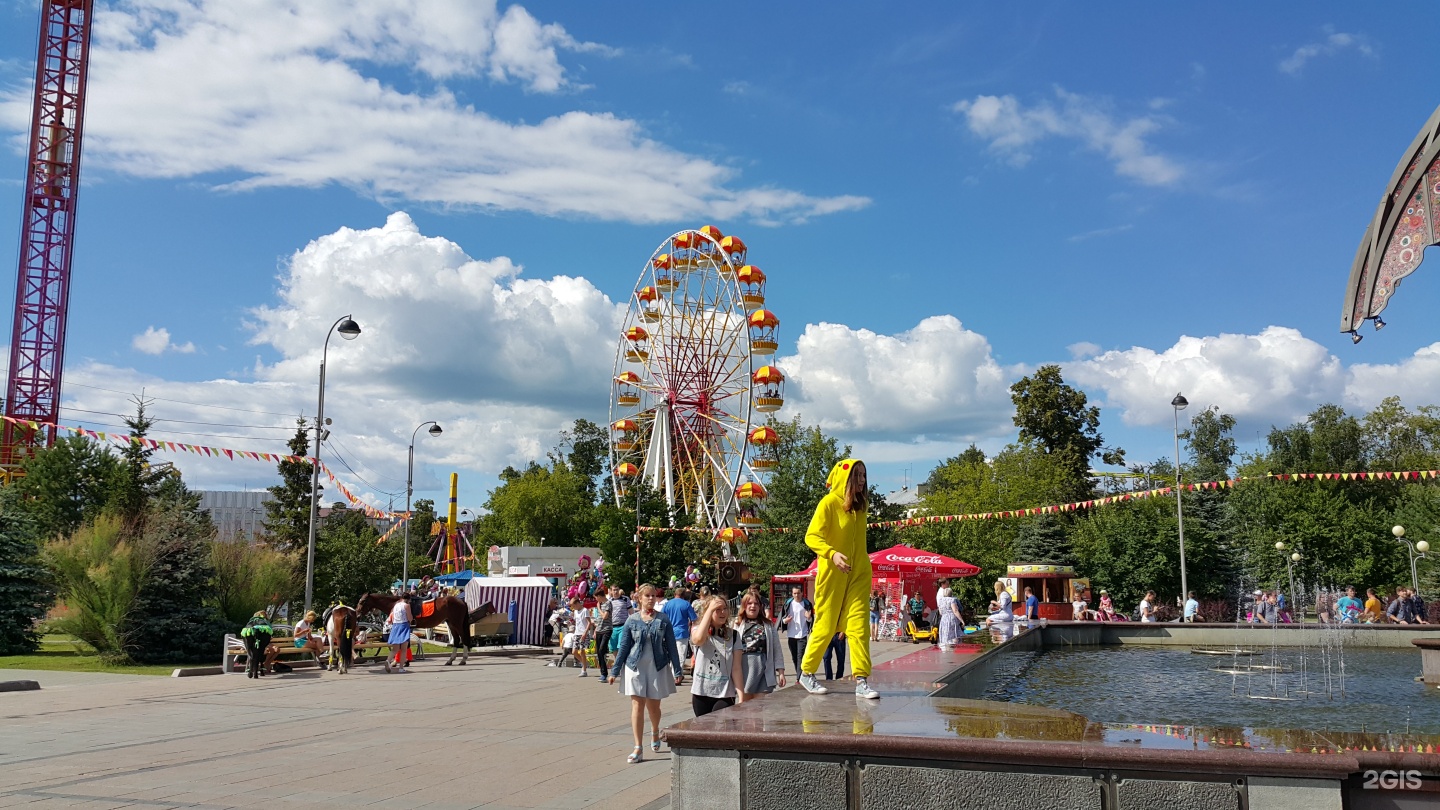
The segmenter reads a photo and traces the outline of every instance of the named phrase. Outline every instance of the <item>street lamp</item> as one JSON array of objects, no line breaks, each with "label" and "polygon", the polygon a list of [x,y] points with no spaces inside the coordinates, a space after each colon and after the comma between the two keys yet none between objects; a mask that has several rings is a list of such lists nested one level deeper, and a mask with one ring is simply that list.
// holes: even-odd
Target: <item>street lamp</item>
[{"label": "street lamp", "polygon": [[326,364],[330,336],[338,331],[345,340],[352,340],[361,334],[361,329],[350,314],[337,319],[328,332],[323,347],[319,375],[319,391],[317,413],[315,425],[316,437],[312,470],[310,517],[308,537],[305,598],[305,612],[310,611],[313,601],[314,562],[316,545],[318,514],[318,481],[321,443],[328,434],[325,430],[324,405],[325,398]]},{"label": "street lamp", "polygon": [[439,424],[433,421],[428,421],[418,425],[412,433],[412,438],[408,450],[406,500],[406,518],[404,534],[404,541],[402,569],[402,591],[408,589],[409,582],[408,573],[409,545],[411,514],[411,498],[413,491],[413,468],[414,448],[416,437],[420,429],[429,425],[428,433],[433,437],[438,437],[444,432]]},{"label": "street lamp", "polygon": [[1412,591],[1418,595],[1418,580],[1417,561],[1425,556],[1430,547],[1427,541],[1422,540],[1412,544],[1405,536],[1404,526],[1396,525],[1391,530],[1395,538],[1406,545],[1409,552],[1410,565],[1412,574]]},{"label": "street lamp", "polygon": [[1178,414],[1188,406],[1188,401],[1181,393],[1177,393],[1171,402],[1174,412],[1174,421],[1176,484],[1175,490],[1177,506],[1177,522],[1179,541],[1179,553],[1182,599],[1189,594],[1186,568],[1183,527],[1183,511],[1181,491],[1181,475],[1179,433],[1178,426]]},{"label": "street lamp", "polygon": [[[1302,555],[1297,551],[1286,557],[1287,571],[1290,588],[1290,607],[1300,618],[1300,624],[1304,622],[1304,613],[1296,599],[1296,589],[1293,570],[1293,565],[1303,559]],[[1284,542],[1275,542],[1275,548],[1282,553],[1288,548]]]}]

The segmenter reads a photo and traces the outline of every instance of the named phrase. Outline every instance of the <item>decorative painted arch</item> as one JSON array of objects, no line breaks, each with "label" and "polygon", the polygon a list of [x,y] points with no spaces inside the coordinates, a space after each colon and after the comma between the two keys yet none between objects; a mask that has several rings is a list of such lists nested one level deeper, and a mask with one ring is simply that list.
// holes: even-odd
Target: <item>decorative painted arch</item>
[{"label": "decorative painted arch", "polygon": [[1350,334],[1357,344],[1361,338],[1357,330],[1365,320],[1373,320],[1376,330],[1385,326],[1380,316],[1401,280],[1419,268],[1426,247],[1440,244],[1440,108],[1437,108],[1400,160],[1377,211],[1368,226],[1353,263],[1342,313],[1341,331]]}]

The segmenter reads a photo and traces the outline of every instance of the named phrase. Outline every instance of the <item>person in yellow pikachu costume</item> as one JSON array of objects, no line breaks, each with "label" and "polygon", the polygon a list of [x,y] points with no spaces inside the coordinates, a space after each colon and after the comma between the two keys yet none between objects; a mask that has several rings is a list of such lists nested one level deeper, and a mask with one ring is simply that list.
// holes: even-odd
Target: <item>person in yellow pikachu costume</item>
[{"label": "person in yellow pikachu costume", "polygon": [[869,603],[872,587],[872,571],[866,545],[866,530],[868,507],[868,482],[864,462],[856,459],[843,459],[834,466],[827,479],[828,492],[819,502],[805,537],[805,542],[818,556],[815,586],[815,620],[809,644],[801,663],[800,684],[811,694],[826,694],[829,690],[818,682],[815,675],[830,640],[839,629],[845,632],[848,640],[851,669],[856,679],[856,697],[874,699],[881,696],[867,684],[871,668],[869,644]]}]

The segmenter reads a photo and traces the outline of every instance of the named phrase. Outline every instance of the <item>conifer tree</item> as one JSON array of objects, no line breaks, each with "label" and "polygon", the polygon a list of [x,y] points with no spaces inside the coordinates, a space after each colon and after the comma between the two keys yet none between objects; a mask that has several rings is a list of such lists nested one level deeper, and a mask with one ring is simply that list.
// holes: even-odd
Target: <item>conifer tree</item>
[{"label": "conifer tree", "polygon": [[38,647],[37,621],[44,616],[54,599],[50,578],[39,559],[39,532],[35,522],[26,514],[15,508],[16,492],[12,486],[0,490],[0,655],[12,655],[34,652]]},{"label": "conifer tree", "polygon": [[141,589],[126,622],[130,626],[126,636],[132,643],[131,657],[138,662],[159,663],[191,661],[212,657],[222,640],[225,629],[211,596],[211,583],[214,573],[209,544],[213,538],[213,528],[197,513],[178,504],[158,504],[146,517],[144,533],[140,540],[153,556],[150,574]]},{"label": "conifer tree", "polygon": [[[264,503],[267,514],[265,528],[271,545],[283,552],[296,551],[308,543],[311,495],[312,462],[283,459],[277,464],[282,483],[267,488],[273,497]],[[309,456],[309,432],[306,419],[299,418],[296,432],[287,445],[290,455],[305,458]]]}]

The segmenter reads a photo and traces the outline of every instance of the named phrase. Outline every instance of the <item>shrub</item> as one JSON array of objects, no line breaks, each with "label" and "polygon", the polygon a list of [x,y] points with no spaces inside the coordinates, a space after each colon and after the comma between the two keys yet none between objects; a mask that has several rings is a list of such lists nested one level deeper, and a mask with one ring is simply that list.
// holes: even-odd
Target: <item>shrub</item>
[{"label": "shrub", "polygon": [[270,605],[285,603],[297,595],[300,579],[296,557],[260,543],[252,543],[244,539],[228,540],[216,539],[210,545],[210,558],[214,573],[210,591],[222,619],[229,625],[242,626],[256,612]]},{"label": "shrub", "polygon": [[133,650],[131,618],[140,592],[150,575],[155,558],[146,544],[131,543],[124,539],[122,523],[117,517],[103,516],[77,530],[69,536],[52,541],[43,548],[42,558],[53,574],[61,599],[70,609],[52,622],[57,630],[72,635],[98,652],[103,660],[118,662],[126,661]]}]

